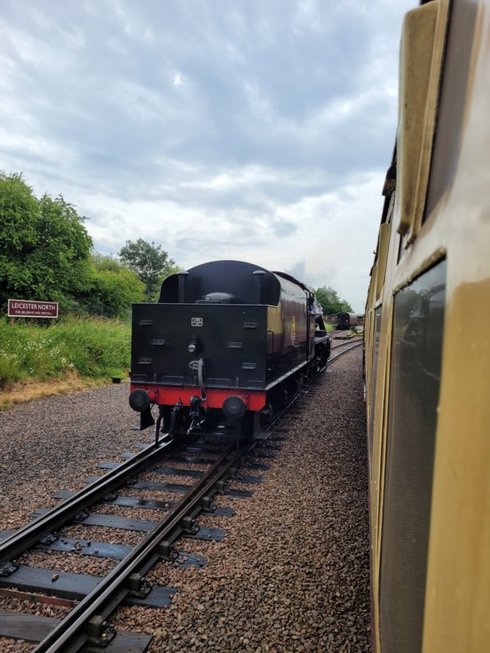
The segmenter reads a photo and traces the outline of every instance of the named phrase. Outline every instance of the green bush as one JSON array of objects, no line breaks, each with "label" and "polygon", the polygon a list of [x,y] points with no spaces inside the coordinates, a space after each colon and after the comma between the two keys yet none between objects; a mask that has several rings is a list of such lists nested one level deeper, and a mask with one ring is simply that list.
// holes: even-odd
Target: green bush
[{"label": "green bush", "polygon": [[93,379],[108,379],[112,376],[124,377],[127,373],[130,361],[130,325],[117,320],[94,318],[80,320],[68,318],[48,325],[35,324],[19,320],[14,325],[0,319],[0,388],[6,388],[18,381],[44,381],[52,379],[62,379],[73,373]]}]

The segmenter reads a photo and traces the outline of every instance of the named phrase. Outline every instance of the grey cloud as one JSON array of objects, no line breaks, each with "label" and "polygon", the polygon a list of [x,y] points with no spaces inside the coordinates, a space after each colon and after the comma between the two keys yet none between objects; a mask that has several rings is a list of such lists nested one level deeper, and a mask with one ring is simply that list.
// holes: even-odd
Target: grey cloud
[{"label": "grey cloud", "polygon": [[301,280],[305,280],[306,276],[306,259],[301,260],[296,262],[292,264],[283,271],[289,274],[295,278]]},{"label": "grey cloud", "polygon": [[[56,21],[51,20],[54,44],[61,35],[78,30],[79,38],[71,48],[69,39],[63,54],[52,44],[52,56],[65,56],[68,62],[66,70],[40,71],[34,66],[25,90],[33,90],[42,78],[41,93],[46,105],[38,107],[37,119],[49,136],[58,136],[84,152],[89,168],[105,172],[109,164],[123,170],[134,159],[142,158],[150,165],[154,156],[163,151],[187,160],[199,160],[203,163],[245,164],[259,160],[272,166],[319,165],[340,169],[342,160],[335,157],[342,135],[347,139],[352,128],[339,123],[339,139],[330,140],[321,133],[311,134],[309,125],[339,92],[347,96],[358,91],[361,86],[365,61],[369,60],[373,43],[366,28],[366,17],[356,22],[344,11],[321,3],[308,19],[321,25],[322,29],[297,31],[293,20],[298,4],[285,2],[280,13],[276,4],[237,3],[232,12],[211,10],[209,3],[196,2],[182,5],[169,3],[122,4],[123,12],[114,12],[111,2],[92,19],[82,7],[92,7],[71,2],[55,5]],[[96,145],[105,150],[119,150],[117,162],[92,156]],[[256,112],[247,89],[254,86],[258,98],[266,107],[264,112]],[[149,107],[146,119],[132,112],[131,108],[148,104],[150,95],[155,106]],[[171,83],[172,72],[181,74],[186,81],[176,89]],[[128,84],[121,86],[121,79],[137,81],[140,91],[131,92]],[[46,31],[32,25],[38,39],[44,38]],[[157,31],[147,42],[140,35]],[[70,105],[83,110],[75,117]],[[129,25],[136,25],[128,35],[123,31]]]},{"label": "grey cloud", "polygon": [[[49,6],[42,0],[3,0],[0,21],[0,91],[5,100],[0,107],[0,168],[22,170],[38,192],[62,193],[90,218],[90,228],[99,235],[98,249],[118,248],[117,239],[146,228],[176,249],[170,253],[177,260],[202,255],[202,260],[219,254],[214,228],[220,224],[225,231],[223,249],[247,256],[247,248],[266,257],[265,247],[301,239],[308,219],[320,235],[338,226],[320,201],[327,193],[340,197],[342,208],[354,200],[341,194],[344,187],[361,185],[366,174],[380,171],[379,189],[391,155],[396,117],[395,97],[399,32],[402,13],[415,2],[344,0],[340,3],[290,0],[187,0],[140,0],[50,0]],[[154,203],[155,209],[140,206],[142,202]],[[297,211],[321,212],[306,216]]]}]

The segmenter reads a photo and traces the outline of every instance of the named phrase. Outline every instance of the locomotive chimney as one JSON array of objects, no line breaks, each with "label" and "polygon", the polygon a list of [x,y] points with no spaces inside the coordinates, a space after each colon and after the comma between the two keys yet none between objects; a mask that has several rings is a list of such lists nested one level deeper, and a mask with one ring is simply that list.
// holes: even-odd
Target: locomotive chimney
[{"label": "locomotive chimney", "polygon": [[257,270],[253,272],[255,283],[255,304],[263,304],[263,289],[264,279],[266,272],[262,270]]},{"label": "locomotive chimney", "polygon": [[187,294],[187,282],[188,272],[178,272],[178,303],[185,303]]}]

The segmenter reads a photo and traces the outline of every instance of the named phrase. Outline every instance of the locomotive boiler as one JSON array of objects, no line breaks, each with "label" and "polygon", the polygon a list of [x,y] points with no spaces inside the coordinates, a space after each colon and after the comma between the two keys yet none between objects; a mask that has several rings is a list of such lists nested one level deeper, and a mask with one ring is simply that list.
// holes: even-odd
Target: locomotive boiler
[{"label": "locomotive boiler", "polygon": [[273,272],[246,262],[225,260],[206,263],[170,276],[163,281],[158,303],[133,305],[130,406],[141,414],[140,428],[153,425],[152,406],[158,406],[157,432],[176,434],[199,432],[231,432],[248,436],[258,431],[274,412],[294,395],[305,379],[325,367],[330,353],[330,339],[325,331],[320,310],[310,289],[304,284],[285,273]]}]

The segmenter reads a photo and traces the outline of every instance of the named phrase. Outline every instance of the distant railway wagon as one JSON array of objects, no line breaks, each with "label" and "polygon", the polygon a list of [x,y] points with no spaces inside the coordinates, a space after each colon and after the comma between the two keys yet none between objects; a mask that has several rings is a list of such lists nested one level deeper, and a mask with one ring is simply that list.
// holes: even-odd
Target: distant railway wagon
[{"label": "distant railway wagon", "polygon": [[490,0],[431,0],[409,12],[405,17],[401,42],[399,120],[394,153],[383,188],[384,204],[366,306],[365,343],[365,373],[368,440],[373,618],[373,649],[378,653],[482,653],[490,648],[490,561],[490,413],[489,336],[486,327],[490,319],[490,119]]},{"label": "distant railway wagon", "polygon": [[336,315],[336,320],[335,325],[338,330],[346,330],[352,328],[356,326],[363,326],[364,322],[364,315],[357,314],[353,313],[341,312]]},{"label": "distant railway wagon", "polygon": [[332,325],[336,325],[337,319],[337,314],[330,314],[332,315],[328,315],[324,316],[324,322]]}]

